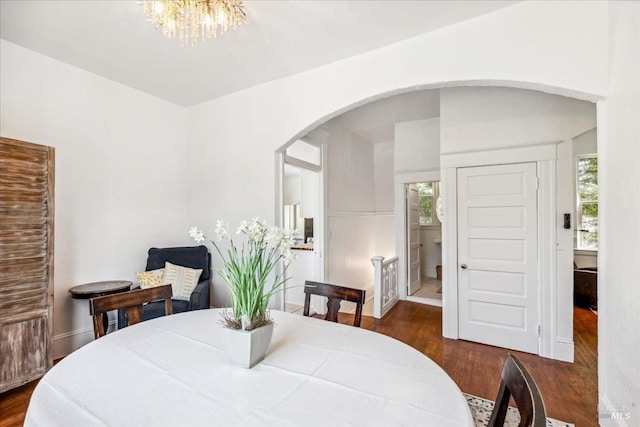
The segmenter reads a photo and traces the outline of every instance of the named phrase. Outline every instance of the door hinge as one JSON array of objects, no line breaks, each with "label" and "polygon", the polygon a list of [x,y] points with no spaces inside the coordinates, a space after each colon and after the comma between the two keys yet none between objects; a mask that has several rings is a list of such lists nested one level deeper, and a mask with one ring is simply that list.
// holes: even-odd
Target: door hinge
[{"label": "door hinge", "polygon": [[537,191],[540,187],[540,179],[538,178],[537,177],[535,182],[536,186],[535,188]]},{"label": "door hinge", "polygon": [[537,329],[537,336],[540,337],[541,333],[541,326],[542,325],[538,324]]}]

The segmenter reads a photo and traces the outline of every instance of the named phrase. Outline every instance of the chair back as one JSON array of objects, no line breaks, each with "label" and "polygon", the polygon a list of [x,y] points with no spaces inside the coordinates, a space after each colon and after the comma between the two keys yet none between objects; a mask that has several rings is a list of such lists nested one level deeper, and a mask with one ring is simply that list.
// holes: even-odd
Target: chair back
[{"label": "chair back", "polygon": [[546,427],[546,414],[544,404],[540,393],[533,379],[529,373],[519,360],[513,354],[508,354],[504,363],[501,375],[501,381],[499,390],[491,416],[487,426],[492,427],[503,426],[509,402],[511,396],[513,396],[521,418],[519,427]]},{"label": "chair back", "polygon": [[356,311],[353,325],[359,327],[361,322],[362,312],[362,308],[365,301],[365,292],[364,290],[329,284],[311,281],[305,281],[304,289],[305,299],[303,315],[309,317],[310,305],[310,299],[311,295],[316,295],[328,297],[327,308],[327,312],[324,320],[338,322],[338,313],[341,301],[345,300],[356,303]]},{"label": "chair back", "polygon": [[194,269],[201,269],[202,271],[199,281],[209,280],[210,275],[211,255],[205,245],[199,245],[201,246],[185,247],[153,248],[148,249],[148,255],[146,267],[146,271],[149,271],[164,268],[166,262]]},{"label": "chair back", "polygon": [[115,309],[122,309],[124,312],[129,325],[142,322],[143,308],[144,303],[160,300],[164,300],[165,304],[165,314],[169,315],[173,314],[172,304],[171,299],[173,295],[171,285],[165,285],[156,287],[119,293],[90,299],[90,313],[93,317],[94,333],[96,339],[106,335],[106,330],[101,318],[102,314]]}]

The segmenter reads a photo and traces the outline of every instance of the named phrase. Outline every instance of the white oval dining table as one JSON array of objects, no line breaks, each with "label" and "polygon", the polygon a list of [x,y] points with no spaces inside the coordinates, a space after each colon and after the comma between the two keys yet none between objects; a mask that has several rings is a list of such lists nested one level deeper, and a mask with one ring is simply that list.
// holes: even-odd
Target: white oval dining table
[{"label": "white oval dining table", "polygon": [[264,360],[250,370],[228,364],[224,354],[220,309],[210,309],[171,315],[133,325],[100,338],[70,354],[52,368],[39,382],[32,396],[25,420],[26,427],[37,426],[303,426],[474,426],[469,408],[463,395],[452,379],[433,361],[413,348],[387,336],[355,327],[277,311],[270,312],[275,323],[272,342]]}]

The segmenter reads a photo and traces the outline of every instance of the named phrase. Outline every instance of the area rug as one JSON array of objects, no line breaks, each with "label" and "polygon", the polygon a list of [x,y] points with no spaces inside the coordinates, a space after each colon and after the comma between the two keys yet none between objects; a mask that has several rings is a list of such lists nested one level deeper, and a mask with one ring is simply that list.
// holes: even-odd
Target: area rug
[{"label": "area rug", "polygon": [[[463,393],[465,396],[472,413],[476,427],[485,427],[489,421],[495,402],[465,393]],[[518,410],[512,407],[508,407],[504,425],[508,427],[517,427],[520,421],[520,416]],[[574,424],[568,423],[551,418],[547,418],[547,427],[575,427]]]}]

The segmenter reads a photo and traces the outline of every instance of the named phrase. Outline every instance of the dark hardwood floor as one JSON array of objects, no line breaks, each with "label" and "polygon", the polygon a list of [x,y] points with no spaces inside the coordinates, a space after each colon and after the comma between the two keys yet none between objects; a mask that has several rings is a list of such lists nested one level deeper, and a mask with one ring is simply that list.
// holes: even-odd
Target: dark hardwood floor
[{"label": "dark hardwood floor", "polygon": [[[507,350],[469,342],[442,338],[442,312],[440,308],[408,302],[399,302],[382,321],[363,316],[361,327],[379,332],[397,339],[419,350],[440,365],[454,380],[462,391],[494,401],[498,388],[501,369]],[[579,427],[597,426],[597,315],[586,309],[574,308],[574,321],[575,364],[550,360],[526,353],[514,352],[525,365],[537,382],[545,403],[548,416],[572,423]],[[22,426],[29,400],[37,380],[16,389],[0,394],[0,427]],[[353,322],[346,314],[340,321]]]},{"label": "dark hardwood floor", "polygon": [[[396,305],[383,320],[376,320],[370,317],[363,317],[361,326],[395,338],[419,350],[440,365],[454,380],[463,392],[494,400],[498,390],[502,366],[508,350],[500,348],[459,340],[446,339],[441,336],[442,326],[442,309],[409,302],[401,302]],[[575,363],[560,362],[521,352],[513,351],[527,368],[535,380],[543,397],[548,416],[583,427],[597,426],[597,316],[589,310],[575,307],[574,314]]]}]

